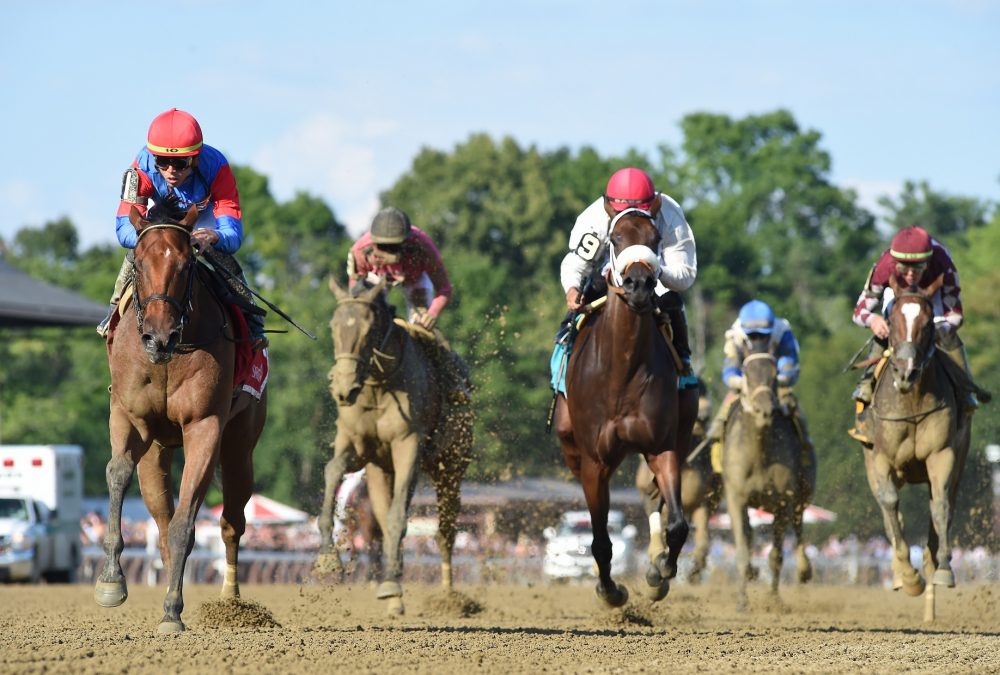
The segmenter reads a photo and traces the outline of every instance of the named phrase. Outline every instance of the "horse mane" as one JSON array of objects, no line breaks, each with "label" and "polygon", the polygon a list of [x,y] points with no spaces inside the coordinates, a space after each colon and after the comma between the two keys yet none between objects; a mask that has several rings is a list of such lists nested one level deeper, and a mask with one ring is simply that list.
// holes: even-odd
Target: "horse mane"
[{"label": "horse mane", "polygon": [[189,209],[181,204],[179,196],[173,190],[163,199],[157,202],[147,210],[146,219],[150,224],[178,224],[188,215]]}]

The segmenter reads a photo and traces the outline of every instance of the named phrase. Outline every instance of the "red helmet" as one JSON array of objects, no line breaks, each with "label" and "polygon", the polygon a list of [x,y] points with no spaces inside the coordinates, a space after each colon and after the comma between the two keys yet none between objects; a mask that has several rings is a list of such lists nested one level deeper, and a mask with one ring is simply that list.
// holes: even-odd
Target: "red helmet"
[{"label": "red helmet", "polygon": [[615,211],[622,211],[628,208],[650,209],[656,197],[656,193],[651,179],[643,170],[636,168],[624,168],[615,172],[608,181],[605,197]]},{"label": "red helmet", "polygon": [[925,261],[932,256],[932,247],[931,238],[927,231],[916,226],[902,229],[895,235],[891,243],[890,252],[893,259],[902,263],[909,263]]},{"label": "red helmet", "polygon": [[147,138],[147,147],[152,154],[159,155],[176,156],[180,157],[198,155],[203,144],[203,136],[199,123],[187,112],[172,108],[156,117],[150,125]]}]

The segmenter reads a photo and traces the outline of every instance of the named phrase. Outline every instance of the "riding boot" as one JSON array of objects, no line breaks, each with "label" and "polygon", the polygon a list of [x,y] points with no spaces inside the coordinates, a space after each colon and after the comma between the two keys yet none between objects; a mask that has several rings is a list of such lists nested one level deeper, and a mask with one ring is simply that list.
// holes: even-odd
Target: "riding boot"
[{"label": "riding boot", "polygon": [[738,400],[738,396],[733,390],[729,390],[720,405],[718,411],[711,421],[705,433],[705,439],[710,445],[711,462],[714,473],[722,474],[722,447],[725,425],[735,404]]},{"label": "riding boot", "polygon": [[265,311],[259,308],[249,290],[249,286],[245,273],[235,258],[229,254],[213,250],[210,258],[211,262],[224,268],[228,274],[220,273],[225,279],[227,288],[239,297],[232,300],[240,307],[247,323],[249,334],[249,341],[254,352],[259,351],[269,346],[269,341],[265,334],[264,323]]},{"label": "riding boot", "polygon": [[117,308],[126,287],[131,283],[133,270],[132,263],[134,259],[134,251],[129,250],[124,258],[114,286],[107,315],[101,321],[96,328],[96,332],[101,336],[106,338],[109,328],[111,320]]},{"label": "riding boot", "polygon": [[660,310],[666,314],[670,323],[672,335],[672,343],[682,362],[681,372],[678,373],[679,377],[678,389],[684,389],[697,386],[698,381],[691,366],[691,354],[686,317],[682,298],[677,292],[669,291],[659,298],[657,303]]},{"label": "riding boot", "polygon": [[886,346],[878,340],[873,339],[867,360],[874,361],[865,367],[857,386],[852,395],[856,403],[856,414],[855,427],[848,430],[848,434],[854,439],[866,444],[872,444],[872,431],[870,421],[870,407],[874,394],[874,376],[878,361],[874,360],[881,357]]},{"label": "riding boot", "polygon": [[939,342],[938,345],[939,349],[950,358],[953,363],[959,367],[967,378],[968,382],[966,386],[961,386],[967,383],[959,383],[961,390],[960,394],[965,394],[965,405],[968,410],[975,410],[980,406],[976,394],[978,387],[974,384],[964,344],[955,335],[954,345],[944,345]]}]

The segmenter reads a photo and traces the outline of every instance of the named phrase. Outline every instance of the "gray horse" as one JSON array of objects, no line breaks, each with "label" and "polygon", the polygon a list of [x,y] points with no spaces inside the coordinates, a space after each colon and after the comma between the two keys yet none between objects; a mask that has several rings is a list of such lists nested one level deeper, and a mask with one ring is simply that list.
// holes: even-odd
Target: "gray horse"
[{"label": "gray horse", "polygon": [[742,611],[748,607],[746,583],[756,575],[750,563],[751,532],[747,510],[748,506],[766,509],[774,514],[772,547],[769,557],[772,594],[777,595],[783,561],[783,545],[786,529],[791,526],[795,534],[798,579],[802,583],[812,577],[811,563],[805,553],[802,537],[803,513],[813,495],[816,478],[816,459],[811,447],[805,450],[791,418],[782,411],[777,394],[777,369],[774,357],[767,349],[767,340],[752,340],[750,352],[742,364],[746,385],[726,424],[723,442],[723,485],[736,548],[738,583],[737,608]]},{"label": "gray horse", "polygon": [[405,533],[408,509],[420,470],[430,477],[436,489],[439,521],[437,539],[441,557],[442,586],[452,588],[451,559],[460,504],[460,481],[471,459],[473,435],[471,406],[453,404],[443,393],[432,352],[438,345],[421,343],[409,333],[406,323],[397,321],[384,293],[384,282],[374,286],[361,282],[348,293],[331,278],[330,287],[338,302],[330,324],[336,361],[330,375],[332,394],[338,406],[337,432],[333,443],[334,455],[326,466],[324,502],[318,524],[321,535],[321,551],[315,569],[319,573],[340,567],[332,536],[335,495],[345,473],[366,468],[367,485],[375,515],[384,536],[385,568],[376,592],[378,598],[389,600],[389,614],[403,614],[401,542]]}]

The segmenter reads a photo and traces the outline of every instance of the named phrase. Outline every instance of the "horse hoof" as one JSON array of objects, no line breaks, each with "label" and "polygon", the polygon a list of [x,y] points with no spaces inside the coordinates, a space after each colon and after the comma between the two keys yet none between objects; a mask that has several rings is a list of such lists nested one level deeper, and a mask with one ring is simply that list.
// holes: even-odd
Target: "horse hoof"
[{"label": "horse hoof", "polygon": [[240,598],[239,584],[227,583],[224,582],[220,594],[220,599],[225,600],[235,600]]},{"label": "horse hoof", "polygon": [[[677,574],[677,567],[675,563],[671,563],[666,553],[661,553],[657,558],[655,565],[659,575],[663,579],[673,579]],[[649,579],[649,572],[647,572],[647,582]]]},{"label": "horse hoof", "polygon": [[595,590],[599,598],[610,607],[615,608],[623,606],[628,601],[629,595],[628,590],[622,585],[612,582],[613,590],[609,591],[605,591],[604,587],[598,582]]},{"label": "horse hoof", "polygon": [[939,569],[934,572],[932,582],[934,585],[945,586],[953,589],[956,585],[953,571],[949,569]]},{"label": "horse hoof", "polygon": [[925,581],[918,575],[915,581],[911,583],[903,582],[902,589],[906,594],[914,597],[919,596],[925,591]]},{"label": "horse hoof", "polygon": [[646,597],[652,602],[657,602],[663,599],[668,595],[670,588],[670,583],[669,579],[664,579],[657,585],[649,585],[646,589]]},{"label": "horse hoof", "polygon": [[404,605],[401,597],[398,596],[389,598],[387,609],[387,615],[393,617],[403,616],[405,613]]},{"label": "horse hoof", "polygon": [[807,583],[812,579],[813,575],[813,571],[811,567],[810,568],[804,569],[799,572],[798,577],[800,583]]},{"label": "horse hoof", "polygon": [[128,596],[127,586],[124,580],[119,582],[104,582],[98,581],[95,587],[94,596],[96,603],[100,606],[110,608],[117,607],[121,605],[126,601]]},{"label": "horse hoof", "polygon": [[403,593],[401,586],[398,582],[392,581],[383,581],[378,586],[376,592],[377,599],[385,599],[397,597],[401,597]]},{"label": "horse hoof", "polygon": [[165,617],[160,623],[157,628],[157,633],[162,634],[174,634],[182,632],[185,630],[184,624],[179,620],[170,619]]}]

